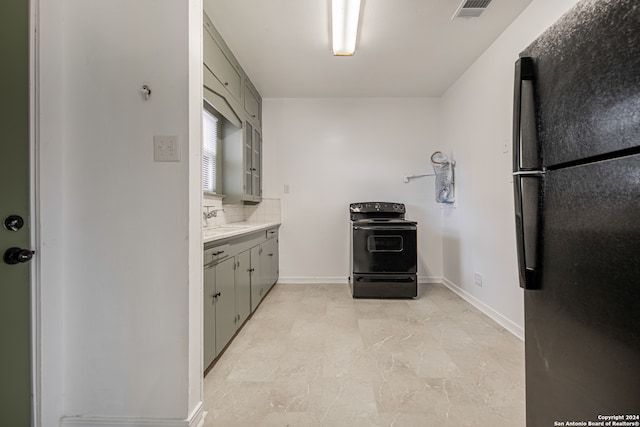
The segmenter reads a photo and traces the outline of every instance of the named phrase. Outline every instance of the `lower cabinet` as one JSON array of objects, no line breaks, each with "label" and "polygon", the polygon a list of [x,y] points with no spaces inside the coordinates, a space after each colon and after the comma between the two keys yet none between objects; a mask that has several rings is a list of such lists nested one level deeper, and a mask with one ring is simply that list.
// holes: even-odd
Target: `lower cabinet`
[{"label": "lower cabinet", "polygon": [[215,296],[215,331],[216,355],[218,355],[233,336],[237,329],[236,296],[236,292],[234,280],[235,272],[235,257],[230,257],[215,266],[215,285],[216,291]]},{"label": "lower cabinet", "polygon": [[267,230],[267,240],[262,244],[261,267],[261,271],[265,279],[266,292],[277,282],[279,275],[279,259],[278,240],[277,229],[273,230]]},{"label": "lower cabinet", "polygon": [[252,248],[251,254],[252,266],[255,270],[252,279],[252,298],[251,303],[253,312],[266,294],[277,281],[279,272],[278,261],[279,263],[278,252],[278,241],[277,228],[267,230],[266,235],[266,240],[257,247]]},{"label": "lower cabinet", "polygon": [[203,276],[204,288],[204,308],[203,312],[204,322],[204,367],[208,366],[218,355],[233,336],[237,330],[238,318],[236,312],[236,294],[234,278],[236,268],[235,257],[231,257],[205,267]]},{"label": "lower cabinet", "polygon": [[204,343],[203,347],[204,367],[208,368],[233,337],[238,329],[248,318],[268,291],[277,280],[278,262],[277,227],[275,232],[265,234],[265,231],[238,237],[218,245],[205,245],[204,257],[205,263],[203,278],[204,291],[203,324]]},{"label": "lower cabinet", "polygon": [[215,306],[216,293],[215,280],[215,274],[216,270],[214,266],[208,266],[204,268],[203,281],[204,294],[203,313],[203,330],[204,338],[203,346],[204,358],[203,362],[206,369],[217,356],[216,348],[215,335],[216,321],[215,317],[216,313]]},{"label": "lower cabinet", "polygon": [[237,266],[235,279],[236,291],[236,304],[238,327],[243,324],[252,312],[251,301],[251,277],[252,271],[250,255],[250,251],[244,251],[237,256]]},{"label": "lower cabinet", "polygon": [[261,245],[253,247],[250,251],[251,255],[252,267],[251,290],[251,307],[252,313],[256,309],[266,291],[264,285],[264,280],[262,272],[260,259],[262,250]]}]

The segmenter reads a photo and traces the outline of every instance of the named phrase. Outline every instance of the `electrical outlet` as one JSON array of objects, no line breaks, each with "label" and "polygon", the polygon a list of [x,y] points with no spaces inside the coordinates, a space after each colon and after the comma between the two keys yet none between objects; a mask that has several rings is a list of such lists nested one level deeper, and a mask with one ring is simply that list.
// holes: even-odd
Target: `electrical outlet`
[{"label": "electrical outlet", "polygon": [[153,135],[154,155],[154,161],[159,162],[175,162],[180,161],[180,150],[179,141],[177,136],[157,135]]},{"label": "electrical outlet", "polygon": [[474,273],[474,284],[477,286],[482,287],[483,285],[483,279],[481,274],[479,273]]}]

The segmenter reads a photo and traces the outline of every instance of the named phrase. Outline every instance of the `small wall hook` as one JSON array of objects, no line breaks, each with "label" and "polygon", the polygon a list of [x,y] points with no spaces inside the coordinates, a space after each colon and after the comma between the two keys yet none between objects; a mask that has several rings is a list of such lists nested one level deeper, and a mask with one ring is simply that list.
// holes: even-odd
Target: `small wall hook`
[{"label": "small wall hook", "polygon": [[150,98],[151,94],[151,90],[149,86],[145,84],[145,85],[142,86],[141,91],[142,95],[144,96],[145,100],[148,100]]}]

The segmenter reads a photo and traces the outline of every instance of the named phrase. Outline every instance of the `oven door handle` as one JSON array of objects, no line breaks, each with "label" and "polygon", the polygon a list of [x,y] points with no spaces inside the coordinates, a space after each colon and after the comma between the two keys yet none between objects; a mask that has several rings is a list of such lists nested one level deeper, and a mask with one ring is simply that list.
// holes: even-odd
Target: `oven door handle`
[{"label": "oven door handle", "polygon": [[400,231],[409,230],[407,231],[417,230],[417,226],[395,226],[397,227],[389,226],[353,226],[354,230],[371,230],[375,231],[380,230],[385,231],[387,230]]}]

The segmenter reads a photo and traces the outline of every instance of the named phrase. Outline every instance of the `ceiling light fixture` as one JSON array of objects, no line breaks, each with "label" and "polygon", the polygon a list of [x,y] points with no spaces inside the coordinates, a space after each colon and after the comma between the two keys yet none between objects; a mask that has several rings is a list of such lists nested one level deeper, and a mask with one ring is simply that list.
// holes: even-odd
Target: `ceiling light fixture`
[{"label": "ceiling light fixture", "polygon": [[354,55],[357,36],[360,10],[361,0],[332,0],[332,31],[333,53],[336,56],[350,56]]}]

